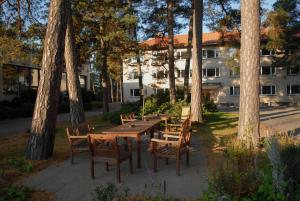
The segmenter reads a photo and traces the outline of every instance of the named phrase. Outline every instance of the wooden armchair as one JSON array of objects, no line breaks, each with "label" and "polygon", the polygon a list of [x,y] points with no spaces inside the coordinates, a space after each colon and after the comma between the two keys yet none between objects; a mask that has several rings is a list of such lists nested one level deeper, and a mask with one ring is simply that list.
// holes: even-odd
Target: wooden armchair
[{"label": "wooden armchair", "polygon": [[164,158],[166,159],[166,163],[168,163],[168,159],[176,159],[176,172],[179,177],[180,173],[180,170],[181,156],[186,153],[186,162],[188,167],[189,165],[189,155],[190,133],[190,128],[188,125],[183,127],[182,131],[174,132],[163,132],[163,135],[164,139],[152,139],[151,142],[150,149],[153,156],[153,171],[156,172],[157,170],[157,159],[160,158]]},{"label": "wooden armchair", "polygon": [[167,124],[166,129],[164,130],[169,131],[180,131],[180,127],[181,129],[185,123],[185,122],[188,118],[189,121],[191,116],[190,106],[183,106],[182,108],[182,112],[180,118],[177,122],[173,123],[171,123]]},{"label": "wooden armchair", "polygon": [[74,162],[74,156],[76,153],[80,153],[86,151],[90,150],[89,149],[88,147],[87,134],[93,133],[93,130],[88,123],[84,122],[86,123],[79,124],[77,128],[74,129],[69,127],[66,128],[66,131],[70,147],[71,163],[72,165]]},{"label": "wooden armchair", "polygon": [[[105,161],[106,165],[106,172],[107,170],[108,172],[110,163],[116,163],[117,167],[116,169],[117,173],[117,180],[120,184],[121,180],[120,171],[120,164],[124,161],[129,160],[130,171],[131,175],[133,173],[132,156],[132,148],[131,144],[127,141],[127,144],[119,145],[116,137],[110,135],[96,134],[92,134],[88,136],[91,164],[91,176],[93,180],[95,178],[94,169],[95,159],[98,157],[102,158]],[[127,151],[125,153],[125,146],[127,147]]]},{"label": "wooden armchair", "polygon": [[137,120],[134,113],[129,113],[131,114],[121,114],[120,116],[122,124],[124,124]]}]

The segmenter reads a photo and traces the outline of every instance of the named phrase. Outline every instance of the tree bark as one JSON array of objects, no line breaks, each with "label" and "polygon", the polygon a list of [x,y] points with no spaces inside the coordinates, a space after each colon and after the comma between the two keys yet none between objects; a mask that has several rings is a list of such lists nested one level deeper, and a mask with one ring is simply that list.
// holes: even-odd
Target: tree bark
[{"label": "tree bark", "polygon": [[46,159],[52,156],[53,152],[55,136],[56,122],[58,104],[62,72],[63,70],[63,65],[64,47],[66,28],[66,0],[52,0],[50,4],[50,10],[49,12],[47,29],[44,42],[44,47],[40,78],[38,90],[33,117],[31,130],[31,134],[28,141],[25,154],[27,159],[38,160]]},{"label": "tree bark", "polygon": [[70,0],[67,0],[68,4],[67,11],[67,25],[65,43],[65,60],[66,66],[67,80],[68,84],[67,84],[69,96],[70,106],[70,118],[72,127],[74,128],[81,123],[85,121],[85,117],[82,98],[81,90],[78,72],[79,64],[76,49],[75,38],[72,19],[71,5]]},{"label": "tree bark", "polygon": [[175,80],[175,76],[174,72],[175,68],[174,61],[174,30],[173,32],[174,26],[174,17],[173,13],[174,5],[173,0],[168,0],[167,3],[168,13],[167,17],[168,31],[168,49],[169,67],[169,80],[170,96],[170,100],[173,105],[176,101],[176,97]]},{"label": "tree bark", "polygon": [[109,112],[109,87],[108,89],[109,81],[108,69],[107,60],[107,54],[106,50],[103,50],[102,56],[102,60],[101,77],[102,81],[103,97],[103,113],[105,113]]},{"label": "tree bark", "polygon": [[192,59],[193,61],[192,78],[191,101],[191,105],[192,121],[195,122],[203,122],[202,113],[202,34],[203,12],[203,0],[195,0],[194,2],[193,21],[193,49],[192,53],[193,53]]},{"label": "tree bark", "polygon": [[187,51],[187,55],[184,74],[184,99],[186,102],[188,98],[189,86],[189,80],[190,62],[192,53],[191,51],[192,47],[193,33],[193,11],[194,7],[193,4],[194,4],[193,0],[192,1],[192,3],[191,12],[189,25],[188,38]]},{"label": "tree bark", "polygon": [[245,141],[248,145],[252,143],[256,145],[260,136],[259,131],[259,79],[260,57],[260,0],[254,0],[250,1],[246,0],[241,0],[241,28],[242,30],[241,35],[240,72],[240,101],[239,118],[238,139]]}]

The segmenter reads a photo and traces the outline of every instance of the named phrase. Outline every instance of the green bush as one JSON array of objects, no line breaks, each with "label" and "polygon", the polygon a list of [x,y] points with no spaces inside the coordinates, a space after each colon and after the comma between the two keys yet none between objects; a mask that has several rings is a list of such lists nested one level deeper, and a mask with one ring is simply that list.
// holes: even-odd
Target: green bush
[{"label": "green bush", "polygon": [[103,115],[102,118],[105,121],[110,121],[112,123],[117,124],[121,124],[120,115],[123,114],[127,114],[132,112],[138,115],[139,113],[139,104],[137,103],[124,103],[123,105],[122,103],[121,109],[119,111],[111,112],[108,113]]},{"label": "green bush", "polygon": [[96,188],[94,192],[93,199],[95,201],[111,201],[114,199],[118,199],[118,200],[122,198],[122,197],[126,197],[128,195],[129,189],[127,188],[125,188],[121,190],[116,187],[113,183],[107,183],[106,185],[102,185],[97,187]]},{"label": "green bush", "polygon": [[8,201],[12,200],[21,201],[26,201],[29,197],[31,190],[30,188],[22,186],[18,186],[12,185],[11,186],[4,188],[0,190],[0,201]]},{"label": "green bush", "polygon": [[217,106],[214,102],[214,101],[207,98],[204,98],[203,101],[203,107],[205,112],[216,112],[218,111]]},{"label": "green bush", "polygon": [[23,158],[12,158],[8,159],[8,164],[15,168],[17,168],[24,172],[31,172],[33,171],[33,167],[32,163],[28,161]]}]

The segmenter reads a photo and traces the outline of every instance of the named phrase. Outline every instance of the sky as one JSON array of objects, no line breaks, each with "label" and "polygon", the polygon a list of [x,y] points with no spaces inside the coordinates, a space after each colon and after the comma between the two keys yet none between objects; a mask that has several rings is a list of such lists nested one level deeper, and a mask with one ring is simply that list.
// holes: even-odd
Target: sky
[{"label": "sky", "polygon": [[[261,3],[262,1],[263,8],[270,10],[272,7],[272,6],[276,0],[262,0]],[[206,33],[212,31],[210,30],[209,29],[209,28],[205,26],[205,22],[204,20],[203,27],[203,32]],[[187,33],[188,31],[188,27],[185,27],[187,28],[181,30],[180,33],[183,34]],[[240,5],[235,5],[237,6],[233,6],[233,7],[237,7]]]}]

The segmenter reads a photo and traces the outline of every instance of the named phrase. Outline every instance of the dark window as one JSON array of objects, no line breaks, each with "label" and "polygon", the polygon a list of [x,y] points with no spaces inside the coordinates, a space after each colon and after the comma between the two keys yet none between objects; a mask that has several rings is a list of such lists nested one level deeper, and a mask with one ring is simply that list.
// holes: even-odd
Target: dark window
[{"label": "dark window", "polygon": [[230,89],[230,95],[233,96],[239,96],[240,94],[240,87],[238,86],[231,86]]},{"label": "dark window", "polygon": [[132,71],[129,76],[130,79],[138,79],[138,72],[136,71]]},{"label": "dark window", "polygon": [[130,89],[131,95],[132,96],[136,97],[134,96],[140,96],[140,90],[138,89]]},{"label": "dark window", "polygon": [[190,77],[192,77],[192,70],[190,70]]},{"label": "dark window", "polygon": [[273,85],[263,85],[265,86],[261,86],[261,94],[264,95],[275,95],[276,91],[275,93],[275,86]]},{"label": "dark window", "polygon": [[268,56],[272,55],[272,52],[269,50],[264,48],[264,49],[261,50],[261,55],[264,56]]},{"label": "dark window", "polygon": [[296,94],[300,94],[300,85],[288,85],[287,88],[287,94],[290,95]]},{"label": "dark window", "polygon": [[207,58],[207,54],[206,50],[202,50],[202,54],[203,58]]},{"label": "dark window", "polygon": [[219,68],[204,68],[203,71],[203,77],[218,77],[219,75]]},{"label": "dark window", "polygon": [[290,75],[300,75],[300,66],[294,66],[292,67],[288,67],[287,70],[287,74]]},{"label": "dark window", "polygon": [[214,58],[215,56],[215,51],[213,50],[207,50],[207,58]]},{"label": "dark window", "polygon": [[269,66],[262,66],[261,69],[261,75],[274,75],[275,73],[275,67]]},{"label": "dark window", "polygon": [[185,70],[181,70],[180,73],[182,78],[184,78],[185,74]]}]

